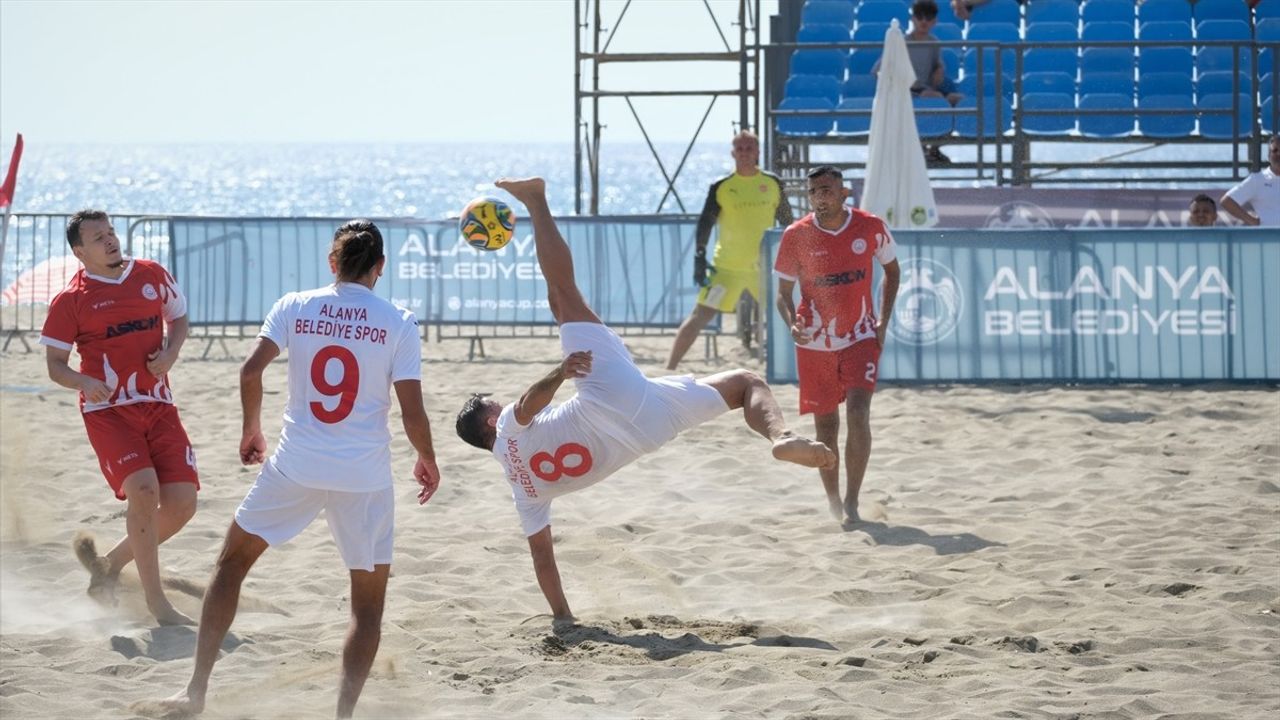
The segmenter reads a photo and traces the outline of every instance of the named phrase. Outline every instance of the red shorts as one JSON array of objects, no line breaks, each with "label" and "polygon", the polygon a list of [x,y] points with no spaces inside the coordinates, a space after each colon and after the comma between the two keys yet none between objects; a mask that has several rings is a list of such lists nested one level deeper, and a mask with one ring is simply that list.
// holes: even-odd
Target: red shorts
[{"label": "red shorts", "polygon": [[878,362],[881,352],[881,346],[873,337],[843,349],[835,351],[810,350],[798,345],[796,351],[799,391],[800,414],[810,414],[824,415],[837,411],[850,389],[863,389],[874,392],[878,374]]},{"label": "red shorts", "polygon": [[122,486],[128,476],[140,470],[154,468],[161,484],[187,482],[200,486],[191,444],[174,405],[160,402],[144,402],[117,407],[111,407],[83,414],[89,440],[97,455],[104,476],[118,499],[126,499]]}]

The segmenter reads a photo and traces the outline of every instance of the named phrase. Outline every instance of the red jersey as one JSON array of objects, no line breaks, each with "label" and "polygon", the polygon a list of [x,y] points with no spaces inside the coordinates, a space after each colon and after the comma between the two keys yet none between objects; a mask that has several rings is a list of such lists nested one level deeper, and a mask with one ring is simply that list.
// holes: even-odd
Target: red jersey
[{"label": "red jersey", "polygon": [[827,351],[841,350],[861,340],[874,337],[877,322],[872,291],[873,257],[883,266],[896,259],[894,240],[884,222],[874,215],[855,208],[847,208],[850,216],[839,230],[831,231],[819,227],[812,212],[784,230],[774,269],[779,278],[799,283],[801,299],[796,312],[813,339],[803,348]]},{"label": "red jersey", "polygon": [[186,316],[186,302],[174,279],[164,267],[152,261],[131,259],[118,280],[89,274],[82,268],[52,301],[40,338],[41,344],[70,351],[75,346],[81,358],[80,373],[105,381],[114,390],[107,402],[87,404],[82,393],[80,399],[81,410],[86,413],[112,406],[121,406],[141,402],[174,402],[166,377],[155,377],[147,369],[148,355],[162,348],[165,322]]}]

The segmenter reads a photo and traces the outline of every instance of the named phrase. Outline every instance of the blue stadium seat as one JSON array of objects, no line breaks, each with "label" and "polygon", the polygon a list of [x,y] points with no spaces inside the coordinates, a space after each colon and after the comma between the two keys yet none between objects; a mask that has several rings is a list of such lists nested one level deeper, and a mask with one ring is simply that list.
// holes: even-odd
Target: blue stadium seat
[{"label": "blue stadium seat", "polygon": [[[1011,128],[1013,113],[1011,98],[1006,96],[997,101],[993,94],[982,98],[982,138],[993,138]],[[978,135],[979,126],[976,110],[978,106],[977,98],[970,95],[962,98],[956,107],[960,111],[971,110],[976,114],[958,113],[955,119],[955,132],[962,137],[975,139]],[[997,107],[999,107],[1000,118],[997,124]]]},{"label": "blue stadium seat", "polygon": [[1026,27],[1028,31],[1036,24],[1043,23],[1067,23],[1076,26],[1079,21],[1079,5],[1077,0],[1036,0],[1027,6],[1026,13]]},{"label": "blue stadium seat", "polygon": [[[842,116],[836,118],[836,135],[863,135],[868,134],[870,125],[870,115],[864,116]],[[837,107],[838,110],[861,110],[870,111],[873,104],[873,97],[855,97],[842,100]]]},{"label": "blue stadium seat", "polygon": [[833,105],[839,100],[840,92],[840,82],[830,75],[792,75],[786,82],[783,96],[787,98],[802,97],[819,97],[827,99]]},{"label": "blue stadium seat", "polygon": [[906,34],[910,17],[910,9],[908,4],[899,2],[863,2],[857,12],[857,21],[859,25],[864,23],[883,24],[887,25],[895,18],[899,21],[900,29]]},{"label": "blue stadium seat", "polygon": [[1138,38],[1143,41],[1160,41],[1181,43],[1176,47],[1140,47],[1138,61],[1139,75],[1151,72],[1192,72],[1193,60],[1191,49],[1192,41],[1192,29],[1190,23],[1171,21],[1152,21],[1140,24]]},{"label": "blue stadium seat", "polygon": [[938,7],[937,26],[948,25],[953,25],[960,28],[964,26],[964,21],[959,20],[955,15],[953,10],[948,2],[939,2]]},{"label": "blue stadium seat", "polygon": [[1233,74],[1229,71],[1214,71],[1204,73],[1197,78],[1196,87],[1196,93],[1199,98],[1211,95],[1230,94],[1234,92],[1243,93],[1251,93],[1252,85],[1249,76],[1242,72],[1233,79]]},{"label": "blue stadium seat", "polygon": [[1115,109],[1127,111],[1111,115],[1082,114],[1078,116],[1079,132],[1090,137],[1117,137],[1131,134],[1134,130],[1133,95],[1119,94],[1096,93],[1080,95],[1079,109]]},{"label": "blue stadium seat", "polygon": [[[1280,13],[1275,17],[1265,18],[1258,20],[1255,26],[1255,40],[1259,42],[1280,43]],[[1264,47],[1260,50],[1258,70],[1259,74],[1280,72],[1280,64],[1275,62],[1275,58],[1280,56],[1271,47]],[[1270,6],[1280,9],[1280,4],[1274,3]]]},{"label": "blue stadium seat", "polygon": [[[917,128],[921,138],[934,138],[951,134],[954,127],[954,115],[950,113],[942,114],[922,114],[917,112],[915,116]],[[953,108],[945,98],[937,97],[913,97],[913,105],[916,110],[950,110]]]},{"label": "blue stadium seat", "polygon": [[[966,39],[972,41],[996,42],[1016,46],[1021,40],[1017,26],[1005,23],[987,23],[978,25],[970,25]],[[1016,72],[1015,62],[1016,54],[1013,48],[1000,51],[1001,74],[1012,75]],[[971,47],[966,49],[963,61],[965,73],[976,73],[978,62],[977,57],[979,48]],[[983,73],[995,73],[996,49],[992,47],[982,48]]]},{"label": "blue stadium seat", "polygon": [[844,76],[846,57],[846,53],[842,51],[833,49],[823,50],[797,50],[793,52],[790,65],[790,75],[826,75],[841,80]]},{"label": "blue stadium seat", "polygon": [[1004,24],[1011,24],[1019,27],[1021,23],[1021,7],[1016,0],[990,0],[985,3],[972,8],[969,20],[970,31],[976,25],[983,25],[991,23]]},{"label": "blue stadium seat", "polygon": [[[1215,20],[1228,20],[1249,23],[1249,9],[1243,0],[1197,0],[1194,6],[1194,18],[1197,24],[1204,21]],[[1259,4],[1269,4],[1265,1]]]},{"label": "blue stadium seat", "polygon": [[[820,136],[828,134],[832,130],[833,124],[831,117],[778,117],[777,122],[777,131],[784,135],[809,136]],[[825,98],[809,97],[798,97],[796,98],[786,98],[779,104],[778,109],[787,110],[833,110],[835,105]]]},{"label": "blue stadium seat", "polygon": [[1099,22],[1127,22],[1132,23],[1134,19],[1134,3],[1130,0],[1086,0],[1081,7],[1081,16],[1085,27],[1091,24]]},{"label": "blue stadium seat", "polygon": [[1259,85],[1259,97],[1265,100],[1276,96],[1276,80],[1280,75],[1273,73],[1267,73],[1260,78]]},{"label": "blue stadium seat", "polygon": [[[1134,64],[1134,49],[1130,47],[1089,47],[1085,46],[1081,56],[1081,73],[1094,71],[1111,72],[1122,72],[1126,67],[1131,71]],[[1133,23],[1111,22],[1097,22],[1084,25],[1081,37],[1083,41],[1105,42],[1133,41],[1135,37]]]},{"label": "blue stadium seat", "polygon": [[[1047,71],[1070,72],[1074,77],[1078,66],[1078,47],[1069,48],[1032,48],[1024,51],[1024,62],[1023,69],[1024,73]],[[1040,22],[1028,25],[1026,35],[1026,43],[1047,42],[1059,42],[1074,41],[1079,38],[1076,24],[1055,22]]]},{"label": "blue stadium seat", "polygon": [[1276,104],[1275,97],[1268,97],[1262,104],[1260,111],[1261,119],[1261,125],[1264,132],[1271,133],[1275,133],[1280,124],[1276,122],[1275,115]]},{"label": "blue stadium seat", "polygon": [[1263,2],[1258,4],[1254,11],[1255,22],[1259,22],[1268,19],[1273,19],[1280,18],[1280,4],[1273,2]]},{"label": "blue stadium seat", "polygon": [[1183,22],[1189,25],[1192,21],[1192,4],[1186,0],[1145,0],[1138,8],[1138,20],[1140,25],[1150,22],[1166,21]]},{"label": "blue stadium seat", "polygon": [[1119,94],[1133,96],[1135,87],[1133,73],[1117,72],[1086,72],[1081,74],[1079,86],[1079,94],[1083,96],[1087,94]]},{"label": "blue stadium seat", "polygon": [[804,4],[801,14],[801,25],[822,24],[835,24],[850,28],[854,25],[854,7],[852,3],[839,0],[809,0]]},{"label": "blue stadium seat", "polygon": [[963,30],[958,25],[952,24],[945,24],[938,23],[932,31],[939,41],[959,41],[963,39]]},{"label": "blue stadium seat", "polygon": [[1140,108],[1147,96],[1158,95],[1175,95],[1187,98],[1189,103],[1195,91],[1190,73],[1157,72],[1140,74],[1137,88]]},{"label": "blue stadium seat", "polygon": [[1192,135],[1195,128],[1194,104],[1190,95],[1158,95],[1143,96],[1139,105],[1139,109],[1178,111],[1170,114],[1161,114],[1139,115],[1138,120],[1140,134],[1147,137],[1158,138],[1180,138]]},{"label": "blue stadium seat", "polygon": [[[994,73],[988,73],[983,76],[981,82],[976,74],[967,75],[958,82],[957,86],[958,92],[967,97],[975,97],[980,94],[984,96],[994,96],[997,92],[997,82]],[[1012,99],[1015,87],[1013,79],[1009,76],[1003,76],[999,90],[1001,95],[1008,100]]]},{"label": "blue stadium seat", "polygon": [[1023,110],[1051,110],[1056,112],[1046,115],[1023,115],[1022,124],[1024,131],[1030,134],[1045,135],[1066,134],[1075,130],[1075,98],[1073,94],[1059,93],[1032,93],[1021,96],[1021,106]]},{"label": "blue stadium seat", "polygon": [[873,42],[878,44],[874,47],[855,48],[849,58],[849,75],[860,74],[870,74],[872,68],[883,52],[883,42],[885,34],[889,26],[885,24],[863,24],[855,28],[852,39],[856,42]]},{"label": "blue stadium seat", "polygon": [[[1252,108],[1249,96],[1242,94],[1238,96],[1239,105],[1237,114],[1238,126],[1233,127],[1233,118],[1231,113],[1201,116],[1199,123],[1199,131],[1201,136],[1212,139],[1229,140],[1246,137],[1252,133]],[[1227,94],[1207,95],[1200,98],[1197,107],[1202,110],[1231,110],[1234,96]]]},{"label": "blue stadium seat", "polygon": [[[1196,26],[1197,40],[1232,40],[1247,41],[1253,39],[1248,24],[1235,20],[1221,20],[1215,19],[1201,22]],[[1195,65],[1198,74],[1218,70],[1232,70],[1232,47],[1199,47],[1195,57]],[[1239,49],[1239,72],[1249,72],[1248,48],[1242,45]]]},{"label": "blue stadium seat", "polygon": [[865,74],[851,75],[846,80],[842,89],[842,95],[845,99],[856,98],[869,98],[874,97],[876,87],[877,79],[875,75]]},{"label": "blue stadium seat", "polygon": [[1076,90],[1076,80],[1073,74],[1062,72],[1042,71],[1029,73],[1023,75],[1021,91],[1023,95],[1034,93],[1059,93],[1075,95]]},{"label": "blue stadium seat", "polygon": [[819,43],[848,42],[850,38],[849,28],[838,24],[817,24],[801,26],[797,34],[797,43]]}]

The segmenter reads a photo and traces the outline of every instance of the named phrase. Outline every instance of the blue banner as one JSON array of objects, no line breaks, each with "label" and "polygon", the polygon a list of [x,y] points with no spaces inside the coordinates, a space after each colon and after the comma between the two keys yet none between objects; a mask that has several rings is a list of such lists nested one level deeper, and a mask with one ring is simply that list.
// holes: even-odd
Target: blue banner
[{"label": "blue banner", "polygon": [[[977,231],[896,231],[901,282],[879,376],[886,381],[965,382],[979,381],[1024,382],[1280,381],[1280,238],[1274,229],[1199,228],[1151,230],[1064,230],[1033,232]],[[768,380],[780,383],[797,382],[794,344],[772,305],[778,286],[774,277],[768,300]],[[769,262],[775,257],[781,233],[773,230],[766,239]],[[883,275],[876,269],[875,296],[878,303]]]}]

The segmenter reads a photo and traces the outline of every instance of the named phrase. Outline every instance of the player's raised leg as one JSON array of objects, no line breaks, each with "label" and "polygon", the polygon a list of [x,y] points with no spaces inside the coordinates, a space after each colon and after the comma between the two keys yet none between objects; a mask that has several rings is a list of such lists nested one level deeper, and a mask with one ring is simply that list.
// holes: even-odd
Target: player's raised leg
[{"label": "player's raised leg", "polygon": [[781,411],[767,383],[755,373],[741,369],[719,373],[699,380],[716,389],[731,409],[743,409],[744,419],[749,427],[773,443],[772,453],[776,459],[808,467],[822,468],[835,467],[839,457],[824,444],[796,435],[787,428]]},{"label": "player's raised leg", "polygon": [[374,565],[374,571],[351,570],[351,618],[344,646],[342,673],[337,710],[337,718],[350,718],[369,673],[379,647],[386,587],[390,569],[388,564]]},{"label": "player's raised leg", "polygon": [[560,233],[552,216],[546,198],[545,181],[539,177],[520,179],[501,178],[494,185],[507,192],[524,204],[532,223],[538,261],[547,285],[548,300],[552,312],[558,324],[573,322],[602,322],[586,303],[576,284],[572,258],[570,250]]},{"label": "player's raised leg", "polygon": [[[91,574],[89,594],[96,599],[109,602],[114,601],[114,590],[123,567],[134,560],[133,546],[127,534],[104,556],[98,556],[93,536],[86,534],[79,534],[74,541],[75,554]],[[156,513],[156,528],[158,543],[162,544],[184,527],[196,512],[197,488],[193,483],[165,483],[159,486],[159,506]]]}]

